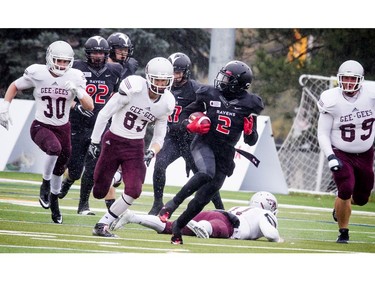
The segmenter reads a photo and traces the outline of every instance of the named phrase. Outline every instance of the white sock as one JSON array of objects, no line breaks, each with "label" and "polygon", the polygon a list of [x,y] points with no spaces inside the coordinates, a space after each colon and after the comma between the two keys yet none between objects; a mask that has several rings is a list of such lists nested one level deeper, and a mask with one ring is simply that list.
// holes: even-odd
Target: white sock
[{"label": "white sock", "polygon": [[52,174],[51,181],[51,185],[50,183],[51,189],[51,193],[55,194],[56,195],[60,192],[63,176],[59,176]]},{"label": "white sock", "polygon": [[111,206],[109,210],[99,221],[99,223],[109,224],[111,223],[119,216],[129,208],[132,204],[135,199],[123,193]]},{"label": "white sock", "polygon": [[53,170],[57,161],[58,157],[59,156],[55,156],[47,155],[47,159],[44,165],[43,179],[47,180],[51,180]]},{"label": "white sock", "polygon": [[163,223],[158,216],[150,215],[136,215],[135,213],[133,217],[132,217],[130,222],[132,223],[136,223],[140,224],[144,226],[152,229],[159,233],[163,231],[165,229],[166,225],[166,223]]}]

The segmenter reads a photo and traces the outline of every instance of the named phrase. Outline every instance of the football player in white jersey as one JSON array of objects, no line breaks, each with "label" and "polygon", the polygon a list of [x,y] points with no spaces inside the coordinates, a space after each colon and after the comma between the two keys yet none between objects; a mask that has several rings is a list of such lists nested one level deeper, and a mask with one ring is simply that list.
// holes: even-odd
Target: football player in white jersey
[{"label": "football player in white jersey", "polygon": [[[285,241],[280,236],[277,228],[278,222],[276,217],[277,211],[277,200],[274,195],[268,192],[261,191],[254,194],[250,200],[249,206],[243,206],[233,207],[227,211],[221,210],[216,210],[202,211],[189,222],[182,230],[182,235],[196,236],[200,238],[219,238],[248,240],[255,240],[264,237],[271,242],[281,242]],[[136,223],[150,228],[161,234],[171,234],[173,221],[162,222],[158,216],[136,214],[129,210],[124,213],[110,225],[110,230],[116,230],[121,228],[128,223]]]},{"label": "football player in white jersey", "polygon": [[36,104],[36,108],[35,119],[31,125],[30,133],[32,139],[39,148],[47,154],[47,158],[43,175],[43,182],[40,188],[40,196],[39,201],[43,208],[51,210],[53,223],[62,223],[63,219],[59,209],[57,193],[58,194],[61,186],[62,176],[71,153],[70,124],[69,119],[70,107],[75,97],[78,98],[83,108],[90,111],[94,108],[93,102],[90,96],[85,92],[86,80],[82,72],[71,68],[74,60],[74,52],[71,46],[65,41],[55,41],[48,48],[46,54],[46,65],[38,64],[34,64],[25,69],[24,75],[11,83],[6,92],[4,99],[0,105],[0,123],[4,128],[8,129],[11,122],[9,111],[10,104],[18,92],[27,89],[34,88],[33,94]]},{"label": "football player in white jersey", "polygon": [[327,158],[329,167],[332,172],[338,192],[334,205],[333,216],[334,220],[338,222],[339,234],[336,243],[349,243],[349,222],[351,214],[351,204],[363,206],[367,203],[374,185],[374,174],[373,170],[374,154],[373,146],[375,133],[374,127],[375,115],[375,91],[374,82],[364,82],[364,69],[358,61],[348,60],[341,64],[337,75],[339,86],[322,92],[320,99],[317,104],[320,113],[318,124],[318,139],[320,147]]},{"label": "football player in white jersey", "polygon": [[[129,76],[121,82],[119,89],[112,97],[99,113],[92,133],[89,153],[95,157],[99,157],[94,173],[94,179],[93,196],[98,199],[104,198],[107,194],[111,184],[113,176],[121,165],[122,177],[125,186],[123,195],[112,204],[107,212],[94,227],[93,235],[108,237],[116,236],[108,231],[108,225],[131,206],[134,200],[140,196],[146,173],[146,165],[148,166],[151,160],[160,150],[163,145],[167,127],[168,116],[172,113],[175,106],[175,98],[170,91],[173,81],[173,66],[167,58],[157,57],[148,62],[145,68],[146,79],[137,75]],[[154,123],[153,136],[149,147],[145,153],[145,144],[144,139],[148,123]],[[112,117],[110,128],[103,135],[107,122]]]}]

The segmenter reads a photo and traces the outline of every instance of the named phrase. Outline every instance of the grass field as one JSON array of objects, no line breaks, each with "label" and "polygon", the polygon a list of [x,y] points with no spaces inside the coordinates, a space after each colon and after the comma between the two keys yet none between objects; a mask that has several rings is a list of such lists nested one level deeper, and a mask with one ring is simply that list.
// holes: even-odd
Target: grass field
[{"label": "grass field", "polygon": [[[132,253],[132,261],[152,259],[147,265],[153,264],[155,255],[147,255],[152,253],[161,254],[184,254],[177,257],[191,258],[196,267],[200,258],[215,260],[220,264],[222,257],[233,257],[233,254],[247,254],[246,257],[256,257],[253,262],[263,260],[265,254],[283,254],[289,260],[298,262],[301,256],[292,254],[315,254],[308,257],[318,257],[319,263],[331,255],[314,255],[318,254],[334,254],[335,260],[339,257],[346,256],[337,254],[366,254],[370,253],[370,259],[374,260],[375,246],[375,199],[373,194],[369,203],[362,207],[354,206],[350,226],[350,244],[344,245],[335,243],[338,234],[337,225],[332,219],[331,213],[334,199],[334,195],[316,195],[297,193],[286,195],[275,194],[279,203],[278,219],[280,235],[285,239],[285,243],[270,243],[263,238],[256,241],[245,241],[225,239],[200,239],[196,237],[184,236],[184,245],[170,245],[170,235],[161,235],[140,225],[130,224],[123,229],[116,231],[119,238],[105,238],[92,236],[91,232],[94,225],[106,211],[104,201],[90,198],[90,209],[95,212],[96,216],[83,216],[76,214],[80,188],[75,185],[64,199],[59,201],[64,220],[62,226],[52,223],[50,211],[42,209],[38,202],[39,187],[41,179],[41,175],[18,173],[0,172],[0,254],[17,253],[28,254],[32,253],[87,254],[97,257],[99,253]],[[245,205],[253,193],[222,191],[222,197],[226,208],[238,205]],[[152,203],[152,186],[144,185],[142,196],[132,206],[133,211],[147,214]],[[166,187],[166,202],[179,188]],[[176,218],[186,206],[186,202],[173,214],[172,219]],[[69,255],[69,261],[80,260],[81,255]],[[172,264],[177,261],[169,255],[167,261]],[[48,255],[37,255],[38,259],[52,256]],[[117,266],[124,262],[115,258]],[[122,184],[118,189],[119,195],[123,188]],[[212,209],[213,205],[208,205],[206,209]],[[9,255],[4,259],[9,263]],[[15,256],[10,254],[10,260]],[[266,255],[267,261],[270,255]]]}]

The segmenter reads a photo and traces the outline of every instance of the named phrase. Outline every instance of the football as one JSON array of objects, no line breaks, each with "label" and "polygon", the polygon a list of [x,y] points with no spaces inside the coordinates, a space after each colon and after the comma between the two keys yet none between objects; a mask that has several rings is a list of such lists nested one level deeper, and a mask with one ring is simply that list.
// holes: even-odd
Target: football
[{"label": "football", "polygon": [[211,124],[211,122],[210,118],[206,116],[203,112],[193,112],[189,117],[189,123],[192,123],[196,118],[200,119],[198,121],[199,124]]}]

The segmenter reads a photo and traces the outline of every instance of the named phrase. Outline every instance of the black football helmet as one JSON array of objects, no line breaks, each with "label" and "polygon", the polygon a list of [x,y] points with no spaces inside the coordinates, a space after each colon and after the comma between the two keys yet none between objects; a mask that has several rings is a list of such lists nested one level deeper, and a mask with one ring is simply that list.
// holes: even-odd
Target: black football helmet
[{"label": "black football helmet", "polygon": [[248,65],[241,61],[234,60],[226,64],[218,73],[215,79],[214,84],[215,88],[219,90],[224,93],[237,93],[243,90],[247,90],[249,88],[253,78],[253,74],[252,71]]},{"label": "black football helmet", "polygon": [[[127,61],[129,60],[129,58],[133,56],[134,48],[134,47],[129,37],[125,34],[120,32],[115,32],[117,33],[112,33],[107,39],[110,48],[110,52],[109,56],[114,62],[118,62],[122,64]],[[115,50],[119,48],[128,48],[128,52],[127,57],[122,60],[120,60],[116,59]]]},{"label": "black football helmet", "polygon": [[[109,49],[110,51],[109,45],[106,39],[100,36],[94,36],[89,38],[86,42],[84,46],[86,56],[88,64],[92,67],[99,69],[102,68],[107,61],[109,54]],[[96,53],[97,52],[103,52],[105,57],[101,58],[94,58],[92,57],[92,53]]]},{"label": "black football helmet", "polygon": [[178,52],[169,56],[168,59],[172,64],[174,69],[174,72],[178,72],[177,71],[183,72],[183,80],[188,80],[190,76],[191,72],[190,69],[191,65],[191,61],[189,57],[185,54],[180,52]]}]

